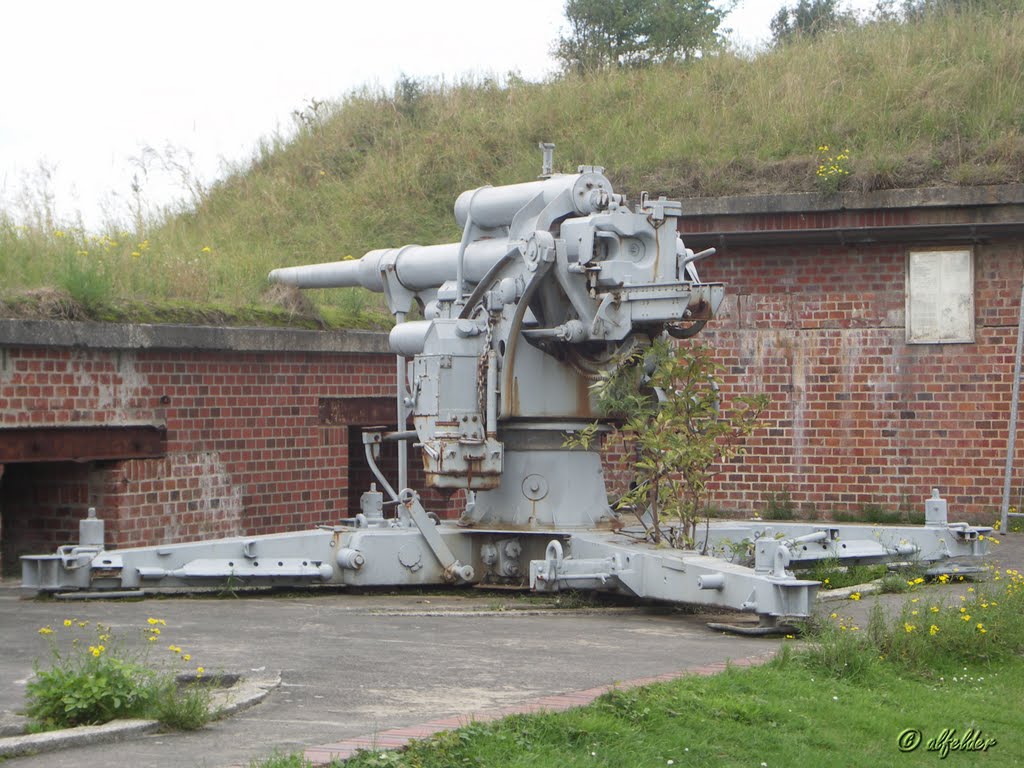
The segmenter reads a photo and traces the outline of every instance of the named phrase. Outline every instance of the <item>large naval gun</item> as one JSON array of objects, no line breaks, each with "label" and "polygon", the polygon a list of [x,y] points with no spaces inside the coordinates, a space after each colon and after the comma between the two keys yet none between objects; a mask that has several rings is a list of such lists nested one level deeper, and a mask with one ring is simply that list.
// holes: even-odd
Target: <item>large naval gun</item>
[{"label": "large naval gun", "polygon": [[[397,323],[389,335],[397,369],[397,431],[364,431],[365,453],[378,482],[363,495],[358,516],[304,532],[107,551],[91,520],[80,544],[61,547],[56,554],[23,558],[23,584],[41,591],[113,590],[131,594],[186,586],[310,584],[369,586],[468,584],[528,587],[537,591],[600,590],[672,602],[726,607],[754,613],[764,628],[810,613],[819,582],[799,577],[800,568],[826,557],[849,563],[916,560],[941,571],[952,560],[972,560],[986,553],[985,529],[947,522],[946,503],[936,495],[927,501],[924,527],[891,527],[750,521],[711,523],[692,552],[656,546],[630,533],[609,504],[598,450],[567,446],[566,436],[600,419],[590,384],[625,355],[666,334],[682,340],[697,334],[714,315],[724,296],[723,284],[700,282],[696,264],[714,251],[692,252],[677,235],[681,203],[643,194],[632,209],[598,166],[582,166],[573,174],[551,173],[551,145],[544,145],[544,168],[537,181],[464,191],[455,202],[455,218],[463,233],[458,243],[373,250],[359,259],[273,270],[269,280],[302,288],[360,287],[383,293]],[[428,487],[462,491],[465,502],[458,520],[442,520],[422,506],[419,494],[408,486],[408,448],[418,451]],[[398,477],[387,478],[375,462],[383,442],[399,443]],[[736,542],[750,542],[752,561],[735,562]]]}]

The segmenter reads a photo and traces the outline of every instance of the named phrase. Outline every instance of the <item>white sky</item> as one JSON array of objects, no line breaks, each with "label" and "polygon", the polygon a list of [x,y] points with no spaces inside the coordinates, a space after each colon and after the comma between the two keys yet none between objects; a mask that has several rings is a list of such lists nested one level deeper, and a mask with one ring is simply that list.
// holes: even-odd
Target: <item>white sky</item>
[{"label": "white sky", "polygon": [[[335,99],[363,83],[390,88],[401,74],[420,79],[517,72],[528,80],[539,80],[557,69],[549,53],[562,25],[564,0],[515,0],[499,4],[482,0],[394,0],[389,2],[229,0],[4,0],[0,13],[0,206],[19,217],[23,189],[40,191],[40,164],[49,169],[58,214],[65,220],[80,214],[88,228],[97,228],[107,216],[126,221],[133,173],[141,175],[143,197],[150,207],[166,205],[186,194],[183,186],[151,160],[144,178],[136,161],[147,146],[164,152],[169,145],[204,184],[216,179],[226,163],[247,160],[261,137],[291,130],[291,113],[313,99]],[[768,21],[785,0],[741,0],[726,22],[740,44],[755,45],[768,39]],[[868,0],[855,0],[856,8],[874,5]]]}]

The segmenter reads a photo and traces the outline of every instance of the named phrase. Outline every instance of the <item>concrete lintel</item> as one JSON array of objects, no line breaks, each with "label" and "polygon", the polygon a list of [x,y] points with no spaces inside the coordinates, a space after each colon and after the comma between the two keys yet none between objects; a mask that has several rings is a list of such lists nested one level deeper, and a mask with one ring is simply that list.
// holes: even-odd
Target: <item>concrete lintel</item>
[{"label": "concrete lintel", "polygon": [[44,320],[0,319],[0,346],[46,346],[103,349],[176,349],[251,352],[298,352],[390,354],[387,333],[364,331],[319,331],[273,328],[248,328],[172,325],[144,325]]},{"label": "concrete lintel", "polygon": [[821,212],[831,211],[897,209],[929,207],[936,208],[1018,205],[1024,203],[1024,183],[1011,185],[883,190],[866,193],[846,192],[833,194],[813,193],[776,194],[707,198],[689,198],[682,201],[684,218],[694,216]]}]

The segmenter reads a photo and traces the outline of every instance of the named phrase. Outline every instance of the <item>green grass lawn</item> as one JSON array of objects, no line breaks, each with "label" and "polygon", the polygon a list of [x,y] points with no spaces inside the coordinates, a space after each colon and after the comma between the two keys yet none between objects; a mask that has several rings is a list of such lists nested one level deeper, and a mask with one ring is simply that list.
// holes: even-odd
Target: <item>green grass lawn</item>
[{"label": "green grass lawn", "polygon": [[[928,751],[927,742],[949,728],[962,735],[972,728],[997,741],[983,756],[952,754],[953,761],[982,760],[986,766],[1017,766],[1024,751],[1024,714],[1019,706],[1020,681],[1024,678],[1024,659],[1001,664],[940,669],[929,679],[887,665],[858,680],[837,679],[802,663],[798,654],[787,654],[760,668],[730,670],[710,678],[696,677],[605,695],[592,705],[554,714],[513,716],[494,723],[470,725],[413,745],[404,752],[365,752],[343,764],[347,766],[406,766],[418,768],[448,768],[455,766],[751,766],[789,767],[934,765],[940,754]],[[906,729],[919,729],[924,741],[913,753],[901,753],[897,741]],[[300,758],[291,757],[260,764],[267,768],[304,765]]]}]

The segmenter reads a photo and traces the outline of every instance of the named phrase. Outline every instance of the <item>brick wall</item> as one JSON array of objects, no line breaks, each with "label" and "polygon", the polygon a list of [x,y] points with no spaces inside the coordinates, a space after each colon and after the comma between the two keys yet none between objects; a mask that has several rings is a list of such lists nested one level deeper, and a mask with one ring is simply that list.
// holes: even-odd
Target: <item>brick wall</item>
[{"label": "brick wall", "polygon": [[[721,253],[700,265],[703,279],[725,281],[728,295],[720,315],[698,339],[714,347],[726,371],[725,397],[738,390],[769,394],[768,426],[750,442],[748,456],[725,471],[714,484],[712,503],[722,511],[745,513],[763,509],[772,494],[785,494],[806,514],[858,511],[868,505],[919,510],[931,487],[940,487],[957,517],[991,522],[1000,503],[1024,242],[1024,186],[1020,189],[887,193],[866,201],[815,196],[685,202],[684,238],[690,247],[717,246]],[[77,522],[91,504],[107,520],[108,542],[121,546],[299,529],[353,514],[368,476],[361,463],[358,425],[377,424],[394,391],[394,360],[382,335],[335,343],[336,334],[114,326],[0,321],[0,426],[166,424],[166,454],[162,458],[0,465],[0,537],[6,568],[22,551],[44,552],[77,537]],[[909,345],[904,342],[905,273],[908,248],[971,241],[975,257],[976,341],[969,344]],[[424,493],[427,509],[451,513],[460,501]],[[410,484],[422,490],[419,457],[412,453]],[[1015,462],[1024,476],[1023,440]]]},{"label": "brick wall", "polygon": [[[359,445],[357,425],[381,424],[380,417],[346,423],[344,415],[325,424],[319,407],[324,398],[337,398],[339,403],[377,401],[377,411],[393,412],[395,358],[387,352],[274,351],[268,352],[177,349],[119,349],[17,345],[5,346],[0,375],[0,428],[14,426],[166,424],[166,457],[116,461],[9,463],[0,481],[4,562],[10,572],[20,554],[52,551],[57,545],[77,540],[77,524],[88,506],[96,506],[106,521],[108,544],[123,546],[193,540],[211,536],[270,533],[329,523],[358,511],[359,488],[350,496],[350,467],[361,484],[367,476],[361,455],[350,456],[350,440]],[[448,505],[429,492],[423,496],[428,508],[444,513]],[[412,483],[420,484],[415,457],[410,462]],[[378,338],[374,345],[384,351],[386,342]]]},{"label": "brick wall", "polygon": [[[763,511],[773,494],[784,494],[809,516],[859,511],[868,506],[921,511],[932,486],[940,488],[955,517],[990,523],[997,515],[1001,499],[1024,251],[1019,238],[989,236],[972,246],[975,260],[976,342],[967,344],[909,345],[905,342],[905,274],[908,249],[948,245],[946,225],[1000,218],[992,208],[930,207],[917,210],[702,216],[686,222],[686,244],[705,245],[699,232],[727,233],[722,253],[701,264],[701,279],[726,282],[728,296],[720,316],[699,338],[715,348],[725,368],[725,395],[737,391],[767,393],[771,399],[766,429],[750,442],[748,457],[725,470],[713,487],[713,504],[724,510]],[[874,227],[903,243],[807,244],[795,232],[791,246],[769,237],[759,246],[757,233],[832,227]],[[743,243],[729,247],[729,233],[748,232]],[[1024,449],[1018,444],[1016,467],[1024,475]],[[1016,478],[1014,494],[1020,495],[1022,478]],[[886,228],[917,228],[916,234]]]}]

